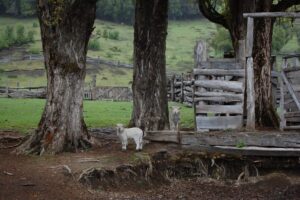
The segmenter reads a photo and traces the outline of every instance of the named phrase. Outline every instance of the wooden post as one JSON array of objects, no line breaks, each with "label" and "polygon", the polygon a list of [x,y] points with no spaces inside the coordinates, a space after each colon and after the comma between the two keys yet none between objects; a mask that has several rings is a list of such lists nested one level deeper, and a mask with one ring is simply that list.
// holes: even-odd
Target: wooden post
[{"label": "wooden post", "polygon": [[253,46],[253,38],[254,20],[252,17],[248,17],[247,20],[247,34],[246,49],[247,63],[246,68],[247,82],[246,80],[247,88],[247,119],[246,128],[250,130],[254,130],[255,128],[255,98],[254,81],[254,77],[253,60],[252,56]]},{"label": "wooden post", "polygon": [[243,63],[244,68],[245,67],[246,53],[245,40],[240,40],[238,41],[239,43],[239,52],[237,52],[236,58],[238,62]]},{"label": "wooden post", "polygon": [[253,59],[254,58],[250,57],[248,58],[247,59],[247,119],[246,128],[249,130],[254,130],[255,128],[255,99],[254,80],[254,76],[253,63]]},{"label": "wooden post", "polygon": [[183,103],[184,101],[184,85],[183,78],[184,76],[182,72],[181,79],[181,95],[180,102]]},{"label": "wooden post", "polygon": [[6,96],[9,97],[9,88],[10,87],[6,86]]},{"label": "wooden post", "polygon": [[[201,62],[205,62],[208,60],[207,45],[205,41],[198,41],[194,49],[194,54],[195,68],[200,68],[201,66]],[[202,106],[207,104],[203,101],[199,101],[198,104],[196,101],[194,104],[194,112],[195,130],[201,132],[204,132],[208,130],[198,130],[196,120],[196,107],[197,105]],[[195,80],[205,80],[207,76],[197,75],[195,76]],[[199,92],[205,92],[206,90],[207,89],[201,88],[200,88]],[[195,91],[197,87],[195,85],[194,87],[194,91]]]},{"label": "wooden post", "polygon": [[198,68],[202,61],[203,62],[204,62],[208,60],[207,45],[205,41],[198,41],[195,46],[194,51],[194,59],[195,67],[193,68]]},{"label": "wooden post", "polygon": [[280,130],[283,131],[286,126],[286,121],[284,115],[285,115],[284,102],[284,86],[281,75],[279,78],[280,90]]},{"label": "wooden post", "polygon": [[248,57],[252,57],[253,43],[253,35],[254,23],[254,19],[252,17],[248,17],[247,22],[247,34],[246,51],[246,56]]},{"label": "wooden post", "polygon": [[174,87],[175,75],[172,75],[170,83],[171,85],[171,101],[175,101],[175,94],[174,96],[175,88]]}]

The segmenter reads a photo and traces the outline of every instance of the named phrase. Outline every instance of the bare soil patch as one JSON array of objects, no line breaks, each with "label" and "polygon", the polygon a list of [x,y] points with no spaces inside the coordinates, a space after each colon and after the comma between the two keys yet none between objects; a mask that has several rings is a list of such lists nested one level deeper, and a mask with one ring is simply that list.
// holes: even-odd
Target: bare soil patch
[{"label": "bare soil patch", "polygon": [[[120,145],[114,136],[106,136],[108,137],[98,138],[97,143],[99,145],[86,152],[69,153],[53,156],[48,155],[44,156],[19,156],[9,153],[14,149],[0,149],[0,199],[59,199],[300,199],[300,179],[298,174],[284,173],[275,173],[263,177],[253,178],[246,182],[238,183],[232,180],[226,180],[218,181],[214,179],[197,177],[193,178],[179,179],[170,179],[169,184],[154,185],[151,187],[144,187],[143,183],[129,184],[125,187],[119,188],[93,189],[78,182],[78,177],[83,170],[93,167],[111,169],[121,165],[134,163],[135,159],[142,156],[166,149],[171,153],[176,153],[176,148],[162,144],[148,144],[142,152],[135,152],[133,144],[129,145],[129,150],[125,152],[120,151]],[[17,137],[20,135],[14,132],[0,132],[0,138],[6,135]],[[14,142],[7,142],[0,147],[14,145],[17,141]]]}]

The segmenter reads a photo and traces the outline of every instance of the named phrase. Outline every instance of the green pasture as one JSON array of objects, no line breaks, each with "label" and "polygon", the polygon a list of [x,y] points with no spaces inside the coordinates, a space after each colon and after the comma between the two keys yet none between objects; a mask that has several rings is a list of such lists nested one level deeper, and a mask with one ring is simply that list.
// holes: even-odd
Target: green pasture
[{"label": "green pasture", "polygon": [[[11,130],[18,131],[24,133],[28,133],[36,128],[42,113],[45,102],[45,100],[35,99],[14,99],[0,98],[0,130]],[[84,101],[84,118],[88,128],[105,127],[111,127],[118,123],[128,124],[131,116],[132,106],[132,102],[123,102],[101,101]],[[193,109],[185,107],[180,104],[170,103],[168,106],[177,105],[182,107],[181,112],[181,128],[193,128],[194,124],[193,115]]]}]

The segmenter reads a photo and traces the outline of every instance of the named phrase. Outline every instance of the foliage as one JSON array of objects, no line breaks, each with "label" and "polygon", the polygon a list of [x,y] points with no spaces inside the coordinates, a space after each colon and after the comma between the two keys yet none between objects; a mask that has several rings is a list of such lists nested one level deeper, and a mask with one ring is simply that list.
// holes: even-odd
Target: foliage
[{"label": "foliage", "polygon": [[111,31],[113,32],[109,32],[109,34],[108,38],[114,40],[119,40],[119,32],[117,31]]},{"label": "foliage", "polygon": [[238,141],[238,143],[236,145],[237,148],[244,148],[246,145],[244,141]]},{"label": "foliage", "polygon": [[33,31],[32,30],[27,32],[27,36],[26,34],[25,27],[22,25],[18,25],[15,30],[13,26],[6,26],[3,32],[1,33],[0,31],[0,50],[6,48],[8,48],[15,45],[21,45],[34,42],[34,40],[35,32]]},{"label": "foliage", "polygon": [[27,41],[27,40],[25,36],[25,29],[23,25],[18,25],[16,31],[16,38],[15,42],[17,45],[21,45],[26,43]]},{"label": "foliage", "polygon": [[216,54],[221,54],[225,52],[229,52],[229,51],[233,50],[233,49],[229,32],[224,28],[220,26],[217,26],[217,30],[216,34],[212,37],[211,41],[211,45],[215,51]]},{"label": "foliage", "polygon": [[106,39],[108,38],[108,31],[105,29],[102,34],[102,37]]},{"label": "foliage", "polygon": [[27,41],[31,43],[34,42],[34,37],[36,33],[35,31],[31,30],[32,31],[28,31],[27,36]]},{"label": "foliage", "polygon": [[38,27],[38,23],[37,22],[33,22],[32,26],[33,28],[37,28]]},{"label": "foliage", "polygon": [[[115,22],[128,24],[132,24],[134,20],[134,5],[135,1],[131,0],[102,0],[98,1],[96,14],[97,18],[104,20]],[[169,2],[169,18],[173,20],[192,19],[199,18],[200,15],[195,0],[173,0]]]},{"label": "foliage", "polygon": [[100,50],[100,44],[98,40],[96,39],[91,39],[88,44],[88,49],[91,50],[96,51]]},{"label": "foliage", "polygon": [[283,48],[285,44],[287,44],[290,39],[292,39],[293,35],[293,33],[292,28],[290,24],[285,22],[286,23],[280,23],[280,22],[275,24],[273,32],[272,45],[272,52],[274,53],[278,53]]}]

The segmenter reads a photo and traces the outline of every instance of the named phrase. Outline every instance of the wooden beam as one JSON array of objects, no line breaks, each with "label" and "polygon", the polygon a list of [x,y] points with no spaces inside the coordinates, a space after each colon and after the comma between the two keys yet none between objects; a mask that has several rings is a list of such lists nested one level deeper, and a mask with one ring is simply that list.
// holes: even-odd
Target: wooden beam
[{"label": "wooden beam", "polygon": [[244,13],[243,16],[245,18],[255,18],[272,17],[279,17],[296,18],[300,18],[300,13],[294,12],[258,12],[256,13]]},{"label": "wooden beam", "polygon": [[196,68],[198,69],[194,69],[193,73],[196,75],[206,75],[223,76],[233,76],[244,77],[245,75],[245,70],[241,69],[232,70],[220,69],[202,69]]},{"label": "wooden beam", "polygon": [[254,58],[250,57],[248,58],[247,59],[247,119],[246,128],[249,130],[254,130],[255,128],[255,99],[254,80],[254,74],[253,63],[253,59]]},{"label": "wooden beam", "polygon": [[219,89],[228,91],[237,92],[243,93],[244,89],[243,83],[242,83],[238,81],[233,81],[215,80],[196,80],[194,84],[197,86],[206,88]]},{"label": "wooden beam", "polygon": [[243,116],[216,116],[212,117],[200,116],[196,116],[196,121],[198,130],[199,129],[207,129],[216,130],[237,129],[242,128],[243,124]]},{"label": "wooden beam", "polygon": [[243,108],[242,104],[238,104],[236,105],[208,105],[196,106],[196,114],[216,113],[217,114],[243,114]]}]

